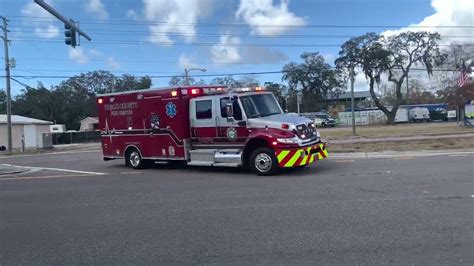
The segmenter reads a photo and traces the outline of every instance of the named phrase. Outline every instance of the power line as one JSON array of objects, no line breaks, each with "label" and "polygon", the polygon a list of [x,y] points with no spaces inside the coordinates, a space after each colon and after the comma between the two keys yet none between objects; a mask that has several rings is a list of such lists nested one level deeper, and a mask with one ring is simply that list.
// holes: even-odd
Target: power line
[{"label": "power line", "polygon": [[[169,32],[161,32],[139,31],[117,30],[111,32],[108,30],[89,30],[88,32],[92,34],[97,32],[101,36],[139,36],[162,37],[168,36],[185,37],[198,37],[202,38],[207,37],[220,37],[226,34],[204,33],[191,33]],[[333,35],[329,34],[287,34],[276,36],[253,36],[246,34],[229,34],[229,36],[242,38],[247,39],[285,39],[289,38],[294,39],[294,38],[301,39],[344,39],[356,37],[358,35],[338,34]],[[474,38],[474,35],[443,35],[442,38]],[[33,34],[38,32],[35,31],[27,31],[17,30],[11,32],[18,33],[29,33]],[[55,33],[58,31],[50,30],[45,30],[40,33]]]},{"label": "power line", "polygon": [[[135,41],[113,40],[96,40],[93,44],[100,45],[119,45],[117,44],[126,45],[160,45],[167,46],[165,45],[182,46],[209,46],[232,47],[243,47],[241,46],[250,47],[292,47],[296,48],[327,47],[340,47],[342,44],[299,44],[291,43],[293,44],[271,43],[225,43],[227,44],[204,42],[165,42],[143,41]],[[42,40],[38,40],[33,38],[16,38],[10,40],[20,42],[31,42],[54,43],[63,43],[64,41],[57,39]],[[451,46],[451,44],[440,44],[437,46]],[[463,44],[466,46],[474,46],[474,44]]]},{"label": "power line", "polygon": [[[155,21],[143,20],[120,20],[80,19],[76,19],[81,21],[81,24],[118,25],[158,25],[187,26],[217,27],[249,27],[249,24],[245,23],[217,23],[195,22],[191,23],[181,22]],[[431,26],[423,25],[356,25],[332,24],[308,24],[304,25],[288,24],[275,25],[267,24],[260,24],[256,25],[252,24],[252,27],[284,28],[429,28],[474,28],[474,25],[435,25]],[[52,19],[43,17],[23,16],[15,16],[23,19],[21,20],[13,20],[16,21],[39,22],[50,23]]]},{"label": "power line", "polygon": [[[276,71],[272,71],[250,72],[223,73],[207,74],[198,74],[192,76],[194,77],[215,77],[238,76],[257,75],[280,74],[288,72],[289,71],[280,70]],[[24,78],[28,79],[35,78],[60,79],[75,78],[88,78],[86,77],[75,76],[57,75],[12,75],[12,77],[17,78]],[[178,74],[176,75],[155,75],[135,76],[138,77],[161,78],[184,77],[184,74]],[[458,72],[458,69],[433,69],[433,72]],[[422,68],[412,68],[411,71],[426,71],[426,69]],[[330,68],[335,69],[335,66]],[[6,76],[0,76],[4,78]]]}]

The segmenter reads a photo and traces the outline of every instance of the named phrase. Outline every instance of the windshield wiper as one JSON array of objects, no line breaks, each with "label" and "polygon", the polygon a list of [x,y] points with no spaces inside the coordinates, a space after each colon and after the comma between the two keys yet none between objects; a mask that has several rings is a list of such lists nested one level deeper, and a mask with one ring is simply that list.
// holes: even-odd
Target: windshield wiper
[{"label": "windshield wiper", "polygon": [[280,112],[273,112],[273,113],[262,115],[266,117],[266,116],[277,115],[275,114],[280,114]]}]

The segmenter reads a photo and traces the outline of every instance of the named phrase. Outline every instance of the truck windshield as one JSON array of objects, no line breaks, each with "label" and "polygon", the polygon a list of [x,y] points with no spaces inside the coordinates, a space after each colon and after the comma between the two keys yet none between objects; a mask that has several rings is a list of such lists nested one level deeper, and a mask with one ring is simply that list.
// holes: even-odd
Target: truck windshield
[{"label": "truck windshield", "polygon": [[248,118],[252,118],[268,116],[276,114],[281,114],[282,112],[276,100],[272,94],[254,94],[256,95],[241,96],[240,99],[243,107]]}]

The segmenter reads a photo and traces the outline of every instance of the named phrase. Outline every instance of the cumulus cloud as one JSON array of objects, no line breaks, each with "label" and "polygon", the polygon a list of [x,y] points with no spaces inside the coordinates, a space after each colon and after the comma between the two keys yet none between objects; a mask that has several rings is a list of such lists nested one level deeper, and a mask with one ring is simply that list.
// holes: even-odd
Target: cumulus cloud
[{"label": "cumulus cloud", "polygon": [[95,16],[99,19],[103,19],[104,20],[108,19],[109,16],[107,11],[106,10],[104,4],[100,1],[102,0],[88,0],[84,7],[87,13],[91,14]]},{"label": "cumulus cloud", "polygon": [[235,16],[239,19],[243,19],[252,29],[252,34],[267,36],[277,36],[289,30],[306,25],[305,19],[297,16],[288,9],[289,0],[281,0],[279,4],[274,5],[272,0],[240,0],[240,4]]},{"label": "cumulus cloud", "polygon": [[217,64],[234,64],[238,63],[253,64],[266,64],[283,62],[288,60],[288,56],[280,51],[274,51],[262,46],[246,46],[242,45],[239,37],[227,33],[221,35],[218,43],[212,46],[210,50],[210,53],[212,61]]},{"label": "cumulus cloud", "polygon": [[38,27],[34,29],[35,34],[44,38],[54,38],[59,36],[60,35],[58,27],[52,25],[48,25],[46,28],[42,28]]},{"label": "cumulus cloud", "polygon": [[102,52],[98,50],[94,49],[89,49],[81,47],[74,48],[70,47],[68,53],[70,59],[76,63],[84,65],[88,63],[93,60],[103,60],[108,68],[112,70],[117,70],[121,68],[121,64],[112,56],[108,56]]},{"label": "cumulus cloud", "polygon": [[[54,26],[55,18],[42,8],[32,1],[31,1],[21,9],[21,14],[26,17],[32,17],[39,18],[39,20],[34,22],[28,21],[28,24],[34,26],[34,33],[37,37],[44,38],[54,38],[59,36],[59,27]],[[52,5],[52,0],[48,2]],[[37,21],[42,21],[40,22]]]},{"label": "cumulus cloud", "polygon": [[237,63],[241,60],[241,56],[238,49],[238,45],[240,44],[240,38],[228,34],[224,34],[220,36],[220,42],[211,47],[211,58],[214,63],[228,64],[231,63]]},{"label": "cumulus cloud", "polygon": [[121,68],[121,65],[120,64],[114,57],[110,56],[107,59],[107,63],[108,67],[114,70],[117,70]]},{"label": "cumulus cloud", "polygon": [[80,64],[87,64],[89,61],[89,57],[86,53],[84,49],[82,47],[78,47],[74,48],[70,47],[72,48],[69,48],[69,58],[74,61]]},{"label": "cumulus cloud", "polygon": [[[409,26],[413,26],[395,30],[390,30],[383,33],[384,35],[388,36],[405,31],[419,31],[423,30],[440,33],[444,41],[449,42],[473,42],[472,31],[472,27],[452,27],[455,26],[459,26],[474,25],[474,2],[471,0],[432,0],[431,5],[434,10],[433,14],[424,18],[421,22]],[[450,36],[466,36],[461,38]],[[449,27],[435,27],[437,26],[451,26]],[[414,26],[422,26],[420,27],[412,27]],[[424,27],[430,27],[428,28],[422,28]]]},{"label": "cumulus cloud", "polygon": [[137,20],[138,18],[138,16],[135,10],[131,9],[127,10],[126,16],[129,18],[133,20]]},{"label": "cumulus cloud", "polygon": [[194,40],[196,33],[196,24],[200,18],[207,16],[210,12],[211,0],[143,0],[144,4],[144,9],[143,11],[145,19],[152,22],[156,22],[156,24],[148,26],[151,34],[149,40],[157,44],[166,44],[171,45],[174,41],[169,35],[169,33],[177,33],[182,34],[185,41],[188,42]]}]

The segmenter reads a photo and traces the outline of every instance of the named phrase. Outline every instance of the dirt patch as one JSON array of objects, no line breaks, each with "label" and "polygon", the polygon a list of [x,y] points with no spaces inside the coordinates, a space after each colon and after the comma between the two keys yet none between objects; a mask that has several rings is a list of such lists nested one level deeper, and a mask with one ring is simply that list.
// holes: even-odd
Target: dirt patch
[{"label": "dirt patch", "polygon": [[[454,122],[445,123],[441,122],[439,123],[416,123],[406,124],[388,125],[366,126],[357,126],[356,130],[359,137],[386,137],[405,136],[428,135],[447,135],[451,134],[474,133],[474,127],[463,127]],[[317,129],[320,131],[322,138],[329,140],[343,138],[352,136],[352,127],[336,127],[334,128],[327,128]]]}]

